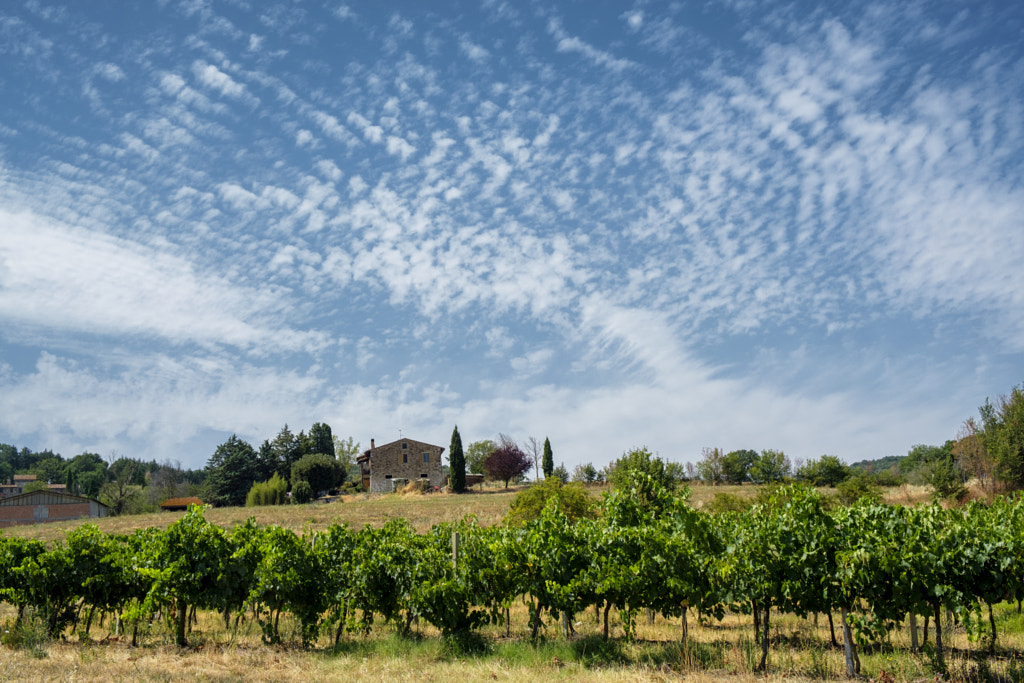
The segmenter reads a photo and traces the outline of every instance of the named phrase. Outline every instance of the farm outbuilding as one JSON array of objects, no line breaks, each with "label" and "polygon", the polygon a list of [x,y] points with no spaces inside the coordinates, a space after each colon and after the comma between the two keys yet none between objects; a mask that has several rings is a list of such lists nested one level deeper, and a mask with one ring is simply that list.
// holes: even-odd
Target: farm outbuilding
[{"label": "farm outbuilding", "polygon": [[108,516],[107,506],[93,499],[49,490],[39,490],[0,500],[0,528],[18,525],[62,521],[84,518],[99,518]]}]

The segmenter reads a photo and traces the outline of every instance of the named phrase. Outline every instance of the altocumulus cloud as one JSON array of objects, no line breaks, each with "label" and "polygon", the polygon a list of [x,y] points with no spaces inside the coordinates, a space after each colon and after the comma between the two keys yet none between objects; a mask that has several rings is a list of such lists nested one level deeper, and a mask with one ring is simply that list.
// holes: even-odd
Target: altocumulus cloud
[{"label": "altocumulus cloud", "polygon": [[[0,97],[0,440],[38,448],[109,450],[200,465],[231,432],[258,442],[288,423],[297,430],[319,420],[362,442],[405,434],[444,444],[454,422],[469,441],[505,433],[551,437],[558,461],[603,463],[641,444],[676,460],[696,460],[702,447],[779,448],[800,459],[832,452],[851,460],[900,453],[919,442],[942,443],[985,397],[1008,391],[1024,371],[1024,229],[1021,12],[1002,3],[926,3],[911,9],[879,3],[735,3],[607,8],[488,3],[456,13],[429,8],[222,8],[173,0],[126,14],[87,5],[52,14],[37,4],[0,16],[5,75]],[[104,40],[83,39],[86,24]]]}]

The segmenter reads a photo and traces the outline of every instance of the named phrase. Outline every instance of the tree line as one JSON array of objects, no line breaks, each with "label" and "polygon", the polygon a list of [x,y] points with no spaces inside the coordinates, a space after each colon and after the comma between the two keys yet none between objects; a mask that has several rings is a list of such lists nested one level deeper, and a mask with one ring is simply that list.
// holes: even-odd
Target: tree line
[{"label": "tree line", "polygon": [[328,423],[316,422],[307,432],[303,430],[296,434],[286,424],[273,439],[265,439],[258,449],[234,435],[218,446],[205,467],[205,501],[220,506],[230,506],[280,504],[289,500],[288,495],[296,502],[307,502],[318,495],[343,488],[361,446],[351,438],[343,439],[336,437]]},{"label": "tree line", "polygon": [[37,479],[24,487],[26,492],[49,488],[49,484],[63,484],[68,493],[94,498],[109,506],[114,514],[141,512],[154,510],[167,498],[200,495],[205,478],[205,471],[185,469],[178,462],[168,461],[160,463],[111,454],[106,457],[87,451],[68,459],[48,449],[36,452],[24,447],[20,449],[11,444],[0,444],[0,482],[10,482],[16,474],[35,475]]}]

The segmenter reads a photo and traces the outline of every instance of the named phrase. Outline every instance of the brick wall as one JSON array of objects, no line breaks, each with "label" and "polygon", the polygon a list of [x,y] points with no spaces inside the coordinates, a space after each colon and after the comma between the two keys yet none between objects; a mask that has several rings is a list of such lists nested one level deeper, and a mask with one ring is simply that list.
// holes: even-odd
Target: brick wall
[{"label": "brick wall", "polygon": [[62,521],[90,517],[90,506],[88,502],[83,503],[38,505],[0,506],[0,529],[20,524],[32,524],[36,523]]}]

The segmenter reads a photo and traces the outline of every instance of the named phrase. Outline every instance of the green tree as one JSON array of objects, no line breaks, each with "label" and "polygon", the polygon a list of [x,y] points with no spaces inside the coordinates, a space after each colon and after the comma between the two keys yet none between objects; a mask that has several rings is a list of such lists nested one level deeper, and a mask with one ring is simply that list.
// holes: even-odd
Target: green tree
[{"label": "green tree", "polygon": [[[278,473],[278,467],[277,454],[273,446],[269,440],[265,439],[258,450],[256,462],[256,469],[255,476],[258,481],[265,481],[270,479],[273,475]],[[283,477],[286,482],[288,477]]]},{"label": "green tree", "polygon": [[635,473],[642,472],[647,474],[662,487],[670,491],[675,490],[680,481],[675,475],[676,469],[667,467],[665,462],[659,457],[654,455],[645,447],[640,447],[626,452],[609,466],[609,481],[617,488],[621,487],[631,481]]},{"label": "green tree", "polygon": [[911,483],[931,485],[933,488],[947,490],[953,471],[957,469],[953,450],[954,442],[949,441],[943,447],[920,444],[913,446],[898,465],[900,471]]},{"label": "green tree", "polygon": [[349,436],[346,440],[334,435],[334,454],[340,465],[345,469],[346,473],[350,473],[356,464],[356,457],[361,453],[361,447],[359,442],[355,442],[353,437]]},{"label": "green tree", "polygon": [[767,449],[757,456],[750,468],[750,478],[757,483],[770,483],[781,482],[790,476],[791,468],[789,460],[782,451]]},{"label": "green tree", "polygon": [[324,423],[317,422],[310,428],[309,437],[311,444],[311,453],[320,453],[335,457],[335,452],[334,441],[332,431],[330,426]]},{"label": "green tree", "polygon": [[465,450],[465,454],[468,472],[475,474],[485,474],[484,462],[494,451],[497,447],[494,441],[490,440],[473,441]]},{"label": "green tree", "polygon": [[742,484],[748,482],[751,477],[751,469],[759,457],[756,451],[743,449],[730,452],[722,458],[722,476],[727,483],[734,484]]},{"label": "green tree", "polygon": [[834,487],[839,483],[851,476],[851,469],[834,455],[824,455],[819,459],[811,460],[798,470],[797,477],[815,486],[823,486]]},{"label": "green tree", "polygon": [[276,470],[282,477],[288,479],[291,475],[291,466],[305,454],[305,447],[301,439],[290,431],[286,423],[282,429],[270,444],[270,451]]},{"label": "green tree", "polygon": [[706,484],[717,485],[725,480],[724,469],[724,461],[725,457],[720,448],[709,448],[705,447],[702,452],[702,456],[696,467],[698,476]]},{"label": "green tree", "polygon": [[553,454],[549,438],[545,438],[543,449],[542,462],[542,470],[545,478],[551,476],[554,470]]},{"label": "green tree", "polygon": [[1008,396],[1002,396],[994,406],[987,400],[980,410],[984,427],[983,441],[985,448],[994,460],[996,475],[1004,484],[1014,489],[1024,488],[1024,386],[1015,386]]},{"label": "green tree", "polygon": [[292,465],[291,476],[292,489],[300,482],[304,481],[308,483],[314,494],[331,490],[344,482],[346,474],[339,464],[332,456],[321,453],[312,453],[303,456]]},{"label": "green tree", "polygon": [[456,493],[461,493],[465,491],[466,485],[466,461],[460,434],[456,425],[452,433],[449,451],[450,475],[450,479],[451,489]]},{"label": "green tree", "polygon": [[49,490],[49,484],[44,480],[37,479],[26,484],[23,488],[23,493],[28,493],[36,491],[45,490]]},{"label": "green tree", "polygon": [[576,466],[573,471],[572,478],[573,482],[589,485],[597,482],[599,478],[599,473],[592,463],[584,463]]},{"label": "green tree", "polygon": [[112,515],[119,515],[138,512],[142,503],[142,487],[134,482],[138,481],[137,472],[142,469],[141,464],[137,461],[123,458],[116,461],[117,468],[111,467],[109,472],[115,475],[113,479],[103,484],[100,490],[100,500],[108,506]]},{"label": "green tree", "polygon": [[108,478],[114,480],[124,477],[122,473],[126,471],[131,473],[126,483],[137,486],[146,486],[146,468],[145,463],[135,459],[126,457],[115,457],[113,453],[111,456],[112,461],[107,468]]},{"label": "green tree", "polygon": [[67,469],[74,471],[74,481],[81,494],[93,498],[98,497],[103,486],[109,479],[108,466],[100,455],[93,453],[86,452],[72,458],[66,465]]},{"label": "green tree", "polygon": [[42,481],[48,483],[57,483],[66,481],[66,470],[67,464],[60,456],[50,455],[37,461],[31,469],[31,473],[36,474],[37,478]]},{"label": "green tree", "polygon": [[216,451],[210,458],[206,466],[207,475],[206,480],[207,500],[215,505],[228,506],[244,506],[247,494],[256,480],[257,472],[257,455],[251,445],[233,434],[229,439],[217,447]]}]

